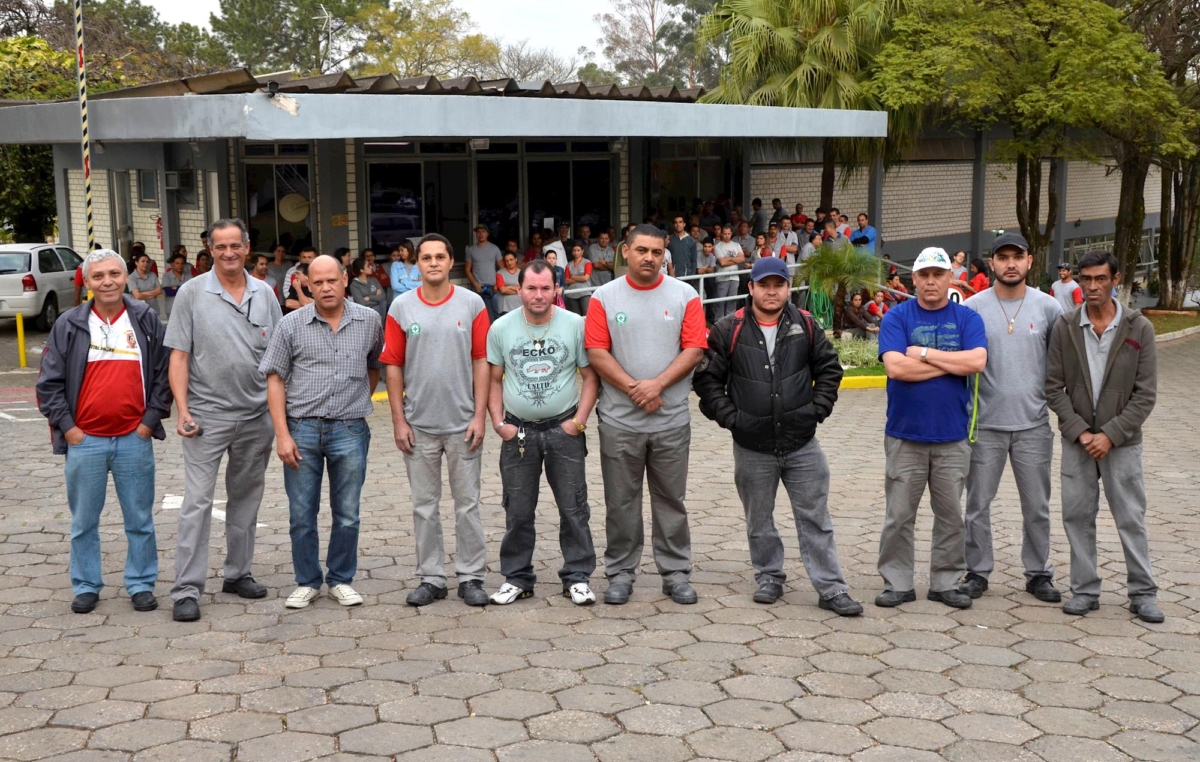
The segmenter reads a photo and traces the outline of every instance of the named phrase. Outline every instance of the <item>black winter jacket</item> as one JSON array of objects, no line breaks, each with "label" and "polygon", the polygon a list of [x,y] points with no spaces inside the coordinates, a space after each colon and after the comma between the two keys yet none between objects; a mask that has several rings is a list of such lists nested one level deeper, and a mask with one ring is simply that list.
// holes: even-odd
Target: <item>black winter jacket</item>
[{"label": "black winter jacket", "polygon": [[[75,415],[88,359],[91,337],[88,321],[94,303],[89,300],[61,315],[52,328],[43,353],[36,388],[39,411],[49,420],[54,454],[67,454],[67,444],[63,434],[75,426]],[[172,397],[168,379],[170,349],[164,345],[165,330],[155,311],[145,304],[126,295],[124,302],[142,354],[143,387],[146,397],[146,409],[141,422],[152,430],[154,439],[165,440],[165,431],[160,421],[170,416]]]},{"label": "black winter jacket", "polygon": [[720,320],[709,333],[709,349],[693,377],[693,386],[700,398],[700,409],[705,416],[731,431],[734,439],[739,445],[758,452],[785,454],[801,448],[815,436],[817,425],[829,416],[837,399],[843,372],[836,351],[811,317],[788,303],[781,318],[776,337],[774,373],[770,367],[764,336],[747,301],[747,306]]}]

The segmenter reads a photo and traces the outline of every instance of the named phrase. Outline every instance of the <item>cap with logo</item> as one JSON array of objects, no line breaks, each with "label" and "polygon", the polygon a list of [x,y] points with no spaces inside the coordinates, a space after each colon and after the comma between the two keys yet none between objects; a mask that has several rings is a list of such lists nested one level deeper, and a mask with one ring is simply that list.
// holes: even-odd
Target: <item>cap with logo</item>
[{"label": "cap with logo", "polygon": [[1068,262],[1061,262],[1058,266],[1059,271],[1064,269],[1069,271],[1073,269],[1071,264]]},{"label": "cap with logo", "polygon": [[786,281],[790,280],[790,276],[787,265],[782,259],[773,256],[771,257],[761,257],[753,266],[751,272],[751,280],[757,282],[771,276],[777,276],[782,278]]},{"label": "cap with logo", "polygon": [[1003,233],[994,240],[991,246],[991,254],[995,255],[1000,249],[1008,247],[1016,248],[1022,252],[1028,252],[1029,245],[1026,239],[1019,233]]},{"label": "cap with logo", "polygon": [[944,249],[937,247],[930,247],[921,251],[914,262],[912,269],[914,273],[921,270],[932,268],[950,270],[952,269],[951,259]]}]

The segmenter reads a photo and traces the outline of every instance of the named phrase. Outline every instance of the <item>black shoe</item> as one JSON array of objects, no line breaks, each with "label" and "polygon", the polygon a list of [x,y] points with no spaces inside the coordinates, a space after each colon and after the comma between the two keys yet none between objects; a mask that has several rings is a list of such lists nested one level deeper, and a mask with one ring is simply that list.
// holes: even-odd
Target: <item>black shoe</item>
[{"label": "black shoe", "polygon": [[863,608],[861,604],[851,598],[848,593],[842,592],[829,599],[821,598],[818,603],[820,609],[834,611],[837,615],[845,617],[859,615],[863,613]]},{"label": "black shoe", "polygon": [[266,587],[258,583],[250,576],[246,576],[236,580],[224,580],[222,587],[222,592],[235,594],[242,598],[249,599],[258,599],[266,597],[268,591]]},{"label": "black shoe", "polygon": [[1039,575],[1028,580],[1026,584],[1026,591],[1031,594],[1036,598],[1044,602],[1056,603],[1061,602],[1062,598],[1061,593],[1054,587],[1051,576],[1047,575]]},{"label": "black shoe", "polygon": [[753,595],[753,600],[758,603],[765,604],[773,604],[783,595],[783,588],[781,584],[772,580],[765,580],[760,582],[757,589]]},{"label": "black shoe", "polygon": [[1064,613],[1072,615],[1083,616],[1090,611],[1098,610],[1099,606],[1099,601],[1080,596],[1074,596],[1069,600],[1063,604],[1062,609]]},{"label": "black shoe", "polygon": [[911,590],[907,591],[899,591],[885,590],[875,598],[875,605],[878,607],[890,608],[899,606],[903,603],[912,602],[916,601],[915,591]]},{"label": "black shoe", "polygon": [[672,584],[664,583],[662,590],[664,594],[669,595],[672,600],[677,604],[688,605],[698,603],[698,595],[687,581]]},{"label": "black shoe", "polygon": [[1130,603],[1130,611],[1137,616],[1140,620],[1150,623],[1161,623],[1165,621],[1165,615],[1153,601],[1139,604]]},{"label": "black shoe", "polygon": [[81,593],[75,597],[71,605],[72,612],[80,614],[84,614],[92,612],[98,604],[99,597],[97,593]]},{"label": "black shoe", "polygon": [[930,590],[927,594],[927,599],[931,601],[940,602],[948,606],[958,609],[964,609],[972,607],[972,600],[970,596],[957,590],[937,591]]},{"label": "black shoe", "polygon": [[488,596],[484,589],[480,580],[469,580],[459,584],[458,591],[458,597],[463,600],[466,605],[473,606],[486,606],[489,601]]},{"label": "black shoe", "polygon": [[152,591],[142,591],[133,595],[131,599],[132,604],[135,611],[144,612],[156,610],[159,605]]},{"label": "black shoe", "polygon": [[968,572],[956,590],[967,595],[972,599],[977,599],[981,597],[988,588],[988,580],[980,575]]},{"label": "black shoe", "polygon": [[622,605],[628,602],[632,592],[633,587],[631,583],[617,582],[619,583],[611,583],[607,588],[604,595],[604,603],[611,605]]},{"label": "black shoe", "polygon": [[173,610],[173,617],[174,621],[185,622],[196,621],[200,619],[200,609],[196,598],[187,597],[179,600],[174,603]]},{"label": "black shoe", "polygon": [[407,605],[418,607],[428,605],[438,600],[447,598],[447,589],[443,587],[438,587],[430,583],[421,583],[417,588],[410,592],[406,599]]}]

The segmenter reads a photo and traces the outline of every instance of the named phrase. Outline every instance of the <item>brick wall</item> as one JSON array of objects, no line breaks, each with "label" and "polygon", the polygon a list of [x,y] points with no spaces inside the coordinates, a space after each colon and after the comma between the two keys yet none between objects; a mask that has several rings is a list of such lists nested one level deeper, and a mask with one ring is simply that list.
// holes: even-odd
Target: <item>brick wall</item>
[{"label": "brick wall", "polygon": [[[88,251],[84,178],[82,169],[67,171],[67,177],[71,239],[68,245],[82,256]],[[94,240],[103,247],[114,247],[116,243],[112,230],[109,191],[109,172],[105,170],[93,170],[92,177],[93,222]]]},{"label": "brick wall", "polygon": [[940,235],[969,233],[971,229],[972,193],[972,174],[973,166],[971,162],[921,162],[894,167],[885,174],[883,192],[882,235],[887,242]]},{"label": "brick wall", "polygon": [[[750,198],[761,198],[765,207],[769,207],[772,198],[780,198],[786,211],[793,212],[796,203],[803,203],[807,213],[813,212],[819,204],[822,168],[820,164],[754,165],[750,171]],[[854,174],[844,187],[840,175],[835,179],[834,196],[834,206],[852,219],[859,213],[867,210],[868,196],[868,173],[864,170]],[[748,215],[751,208],[746,198],[745,208]]]},{"label": "brick wall", "polygon": [[630,201],[629,168],[629,152],[627,144],[619,153],[619,199],[617,213],[613,215],[611,224],[619,229],[621,224],[634,221],[634,216]]},{"label": "brick wall", "polygon": [[345,151],[346,159],[346,175],[348,230],[349,238],[349,247],[351,251],[356,252],[360,251],[359,240],[359,229],[357,199],[357,168],[355,160],[356,154],[355,143],[354,139],[347,139]]}]

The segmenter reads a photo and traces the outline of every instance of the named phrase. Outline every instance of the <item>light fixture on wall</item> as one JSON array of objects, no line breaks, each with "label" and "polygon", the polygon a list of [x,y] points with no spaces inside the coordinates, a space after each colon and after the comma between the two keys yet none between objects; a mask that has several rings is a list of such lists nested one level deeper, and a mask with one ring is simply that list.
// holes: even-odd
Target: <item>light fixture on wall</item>
[{"label": "light fixture on wall", "polygon": [[201,152],[201,147],[198,141],[193,140],[189,142],[189,146],[193,155],[198,156]]},{"label": "light fixture on wall", "polygon": [[94,145],[94,149],[97,154],[104,154],[106,149],[104,143],[100,141],[96,141]]},{"label": "light fixture on wall", "polygon": [[618,153],[624,150],[627,146],[626,140],[623,138],[618,138],[613,140],[611,144],[611,152]]},{"label": "light fixture on wall", "polygon": [[490,149],[490,139],[484,138],[476,138],[468,141],[469,146],[472,151],[484,151]]}]

